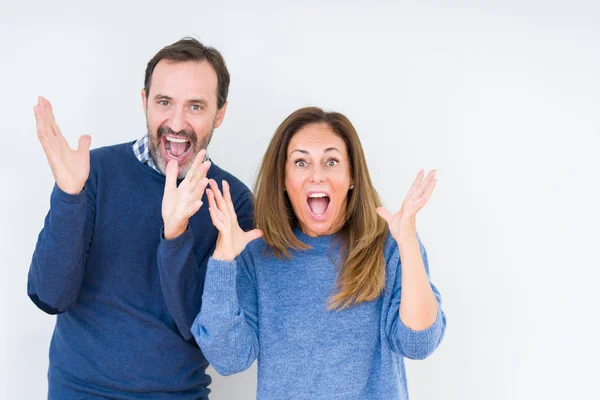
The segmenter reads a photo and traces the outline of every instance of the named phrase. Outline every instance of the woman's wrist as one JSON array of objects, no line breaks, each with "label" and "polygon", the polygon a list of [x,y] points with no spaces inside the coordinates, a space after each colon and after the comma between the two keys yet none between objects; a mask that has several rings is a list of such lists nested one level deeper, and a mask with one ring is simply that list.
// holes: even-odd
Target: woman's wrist
[{"label": "woman's wrist", "polygon": [[217,260],[224,261],[234,261],[235,259],[235,254],[231,251],[224,250],[216,248],[212,256],[212,258]]},{"label": "woman's wrist", "polygon": [[400,247],[411,246],[416,242],[418,242],[416,224],[414,220],[411,220],[401,224],[399,228],[395,233],[394,238],[397,242]]}]

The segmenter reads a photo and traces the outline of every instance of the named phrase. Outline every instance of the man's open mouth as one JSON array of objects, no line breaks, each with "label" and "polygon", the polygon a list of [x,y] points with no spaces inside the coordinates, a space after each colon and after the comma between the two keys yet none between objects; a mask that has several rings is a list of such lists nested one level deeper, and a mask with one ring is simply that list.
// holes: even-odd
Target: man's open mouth
[{"label": "man's open mouth", "polygon": [[181,137],[169,135],[165,135],[163,138],[163,143],[165,150],[170,159],[180,160],[184,158],[189,152],[191,148],[191,142],[189,139]]}]

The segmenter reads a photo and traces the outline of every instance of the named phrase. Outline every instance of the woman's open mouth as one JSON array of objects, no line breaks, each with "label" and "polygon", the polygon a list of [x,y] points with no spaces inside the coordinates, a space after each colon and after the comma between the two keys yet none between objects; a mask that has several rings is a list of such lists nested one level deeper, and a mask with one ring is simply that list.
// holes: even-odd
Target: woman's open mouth
[{"label": "woman's open mouth", "polygon": [[307,204],[311,214],[314,219],[319,220],[324,220],[326,217],[330,202],[330,197],[327,192],[319,191],[312,191],[307,193]]}]

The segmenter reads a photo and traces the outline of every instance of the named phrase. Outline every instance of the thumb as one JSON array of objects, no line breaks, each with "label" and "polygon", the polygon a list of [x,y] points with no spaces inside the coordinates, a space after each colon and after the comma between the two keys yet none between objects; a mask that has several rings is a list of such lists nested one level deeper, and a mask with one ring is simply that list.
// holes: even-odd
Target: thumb
[{"label": "thumb", "polygon": [[393,216],[385,207],[378,207],[376,210],[377,214],[381,217],[389,224]]},{"label": "thumb", "polygon": [[78,145],[78,152],[89,152],[91,141],[91,136],[87,135],[84,135],[79,138]]},{"label": "thumb", "polygon": [[247,242],[248,243],[259,238],[263,236],[263,234],[262,230],[258,229],[254,229],[252,230],[245,233],[245,234]]},{"label": "thumb", "polygon": [[165,189],[168,188],[175,188],[178,174],[178,162],[174,160],[172,160],[168,162],[166,170],[166,174]]}]

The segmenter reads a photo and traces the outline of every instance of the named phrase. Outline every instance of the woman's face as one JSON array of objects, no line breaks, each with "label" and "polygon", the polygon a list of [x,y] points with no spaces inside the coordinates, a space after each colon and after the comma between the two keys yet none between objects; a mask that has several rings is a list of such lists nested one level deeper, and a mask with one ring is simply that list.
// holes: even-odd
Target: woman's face
[{"label": "woman's face", "polygon": [[296,216],[304,233],[311,236],[327,235],[337,232],[344,225],[347,201],[347,195],[351,185],[350,166],[346,146],[342,138],[335,134],[326,124],[311,124],[300,129],[291,139],[287,149],[287,156],[285,172],[285,188]]}]

